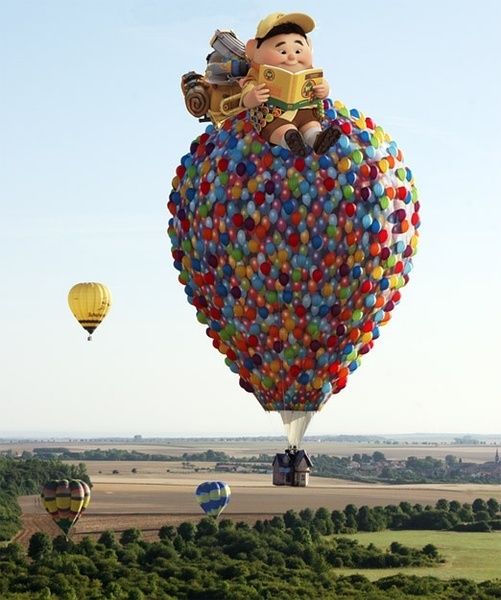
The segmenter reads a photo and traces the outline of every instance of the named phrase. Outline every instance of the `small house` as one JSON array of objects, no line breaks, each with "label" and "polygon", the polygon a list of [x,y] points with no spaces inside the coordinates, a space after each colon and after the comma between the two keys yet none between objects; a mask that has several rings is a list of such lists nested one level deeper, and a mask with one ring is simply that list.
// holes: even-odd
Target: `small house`
[{"label": "small house", "polygon": [[277,453],[273,462],[273,485],[281,486],[284,485],[304,487],[308,485],[310,470],[311,472],[312,463],[306,451],[302,450],[293,450],[289,449],[282,453]]}]

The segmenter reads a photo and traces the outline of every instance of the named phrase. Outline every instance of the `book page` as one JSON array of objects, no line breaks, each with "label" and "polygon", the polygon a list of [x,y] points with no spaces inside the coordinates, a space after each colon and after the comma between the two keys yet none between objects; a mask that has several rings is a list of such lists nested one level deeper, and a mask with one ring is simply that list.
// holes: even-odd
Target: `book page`
[{"label": "book page", "polygon": [[286,110],[291,110],[305,106],[311,103],[313,99],[313,86],[321,83],[323,79],[323,71],[320,69],[309,69],[294,73],[285,70],[281,68],[268,65],[260,65],[258,76],[258,83],[265,83],[270,91],[270,103]]}]

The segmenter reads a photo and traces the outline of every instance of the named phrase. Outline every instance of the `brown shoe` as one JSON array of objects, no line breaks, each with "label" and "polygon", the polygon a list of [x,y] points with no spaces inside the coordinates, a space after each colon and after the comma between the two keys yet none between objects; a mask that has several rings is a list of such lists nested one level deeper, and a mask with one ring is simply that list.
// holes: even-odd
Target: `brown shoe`
[{"label": "brown shoe", "polygon": [[298,131],[294,129],[290,129],[285,133],[284,137],[285,141],[291,152],[291,153],[303,158],[307,156],[307,149],[303,139],[301,135]]},{"label": "brown shoe", "polygon": [[335,125],[331,125],[331,126],[318,134],[315,141],[313,148],[314,152],[319,155],[323,155],[337,142],[340,137],[342,132],[339,127]]}]

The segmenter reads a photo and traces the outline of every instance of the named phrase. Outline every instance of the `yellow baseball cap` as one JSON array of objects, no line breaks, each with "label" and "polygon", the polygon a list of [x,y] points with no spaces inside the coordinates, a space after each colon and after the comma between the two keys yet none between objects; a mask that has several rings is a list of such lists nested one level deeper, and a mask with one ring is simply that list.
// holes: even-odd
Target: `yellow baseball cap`
[{"label": "yellow baseball cap", "polygon": [[315,21],[309,16],[302,13],[292,13],[288,14],[282,13],[274,13],[261,20],[257,28],[256,34],[255,38],[264,38],[274,27],[283,23],[293,23],[302,28],[305,33],[311,32],[315,27]]}]

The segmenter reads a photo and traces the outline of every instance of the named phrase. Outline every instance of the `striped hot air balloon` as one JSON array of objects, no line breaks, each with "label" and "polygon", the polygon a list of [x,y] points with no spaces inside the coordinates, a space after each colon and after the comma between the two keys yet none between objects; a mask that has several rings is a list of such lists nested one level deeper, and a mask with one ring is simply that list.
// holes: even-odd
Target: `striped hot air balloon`
[{"label": "striped hot air balloon", "polygon": [[44,485],[41,495],[42,504],[47,511],[51,516],[58,527],[59,527],[67,536],[89,504],[91,496],[89,485],[82,480],[74,479],[71,480],[63,479],[61,480],[51,480]]},{"label": "striped hot air balloon", "polygon": [[210,482],[205,482],[199,485],[195,494],[198,503],[207,515],[217,518],[230,501],[231,493],[230,487],[223,482],[215,481]]}]

